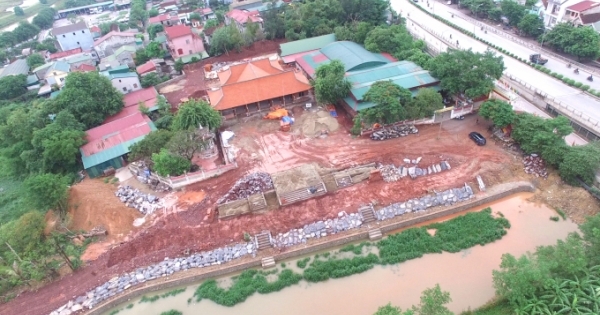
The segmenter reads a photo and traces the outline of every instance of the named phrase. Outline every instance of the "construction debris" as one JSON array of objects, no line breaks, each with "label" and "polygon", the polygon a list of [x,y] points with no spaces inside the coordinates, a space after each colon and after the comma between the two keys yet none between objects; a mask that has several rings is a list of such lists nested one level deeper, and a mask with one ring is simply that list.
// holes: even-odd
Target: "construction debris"
[{"label": "construction debris", "polygon": [[541,157],[536,154],[532,154],[527,156],[523,159],[525,173],[536,175],[534,176],[539,177],[548,178],[548,172],[544,162]]},{"label": "construction debris", "polygon": [[418,129],[413,125],[402,125],[400,126],[394,126],[382,129],[372,133],[370,137],[374,140],[380,141],[395,138],[402,137],[406,136],[410,134],[414,134],[418,133]]},{"label": "construction debris", "polygon": [[138,210],[144,214],[149,214],[154,212],[155,210],[163,207],[163,203],[161,199],[155,196],[147,194],[141,192],[137,189],[135,189],[130,186],[119,186],[115,194],[127,207],[134,208]]},{"label": "construction debris", "polygon": [[238,180],[230,190],[222,197],[217,201],[217,204],[221,204],[242,199],[245,199],[252,195],[274,189],[272,177],[268,173],[260,172],[250,174]]},{"label": "construction debris", "polygon": [[[404,166],[404,165],[397,167],[393,164],[387,165],[379,165],[378,167],[385,182],[394,182],[404,177],[409,176],[413,179],[418,178],[416,177],[439,173],[443,171],[451,169],[450,165],[447,161],[443,161],[437,164],[422,168],[415,166]],[[421,159],[420,157],[415,160],[411,160],[405,159],[411,162],[411,164],[417,164]]]}]

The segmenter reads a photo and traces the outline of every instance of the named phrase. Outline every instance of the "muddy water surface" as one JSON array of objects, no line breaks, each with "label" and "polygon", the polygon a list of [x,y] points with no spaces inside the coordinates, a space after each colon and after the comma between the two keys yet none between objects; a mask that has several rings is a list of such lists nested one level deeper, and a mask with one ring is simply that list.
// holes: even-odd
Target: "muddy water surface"
[{"label": "muddy water surface", "polygon": [[[298,315],[314,314],[343,315],[362,315],[373,314],[377,308],[390,302],[405,309],[419,302],[420,292],[439,283],[443,290],[450,291],[453,301],[448,308],[457,313],[470,308],[478,308],[493,297],[492,270],[498,268],[502,253],[517,255],[534,250],[537,246],[554,244],[556,240],[565,238],[569,232],[576,231],[577,225],[568,220],[555,222],[548,219],[557,213],[545,206],[535,204],[525,201],[531,194],[519,194],[493,203],[470,210],[477,211],[490,206],[493,212],[501,212],[510,222],[512,226],[507,235],[497,242],[483,246],[477,246],[459,253],[428,254],[421,258],[392,266],[378,266],[367,272],[341,279],[330,280],[323,283],[309,284],[303,281],[298,285],[287,288],[279,292],[265,295],[256,294],[250,297],[243,303],[231,308],[220,306],[209,300],[188,304],[188,300],[198,285],[189,286],[185,292],[177,296],[161,299],[153,303],[138,303],[139,299],[132,300],[133,308],[120,310],[119,315],[159,314],[170,309],[177,309],[186,315],[199,314],[224,315],[262,315],[275,314]],[[295,261],[287,263],[295,265]],[[121,308],[131,303],[125,303]]]}]

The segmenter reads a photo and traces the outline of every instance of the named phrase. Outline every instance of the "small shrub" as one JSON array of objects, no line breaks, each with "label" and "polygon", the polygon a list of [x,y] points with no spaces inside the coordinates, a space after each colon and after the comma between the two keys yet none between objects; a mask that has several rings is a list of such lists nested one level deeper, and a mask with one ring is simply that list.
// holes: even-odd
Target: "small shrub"
[{"label": "small shrub", "polygon": [[181,288],[179,289],[175,289],[165,293],[160,296],[162,298],[166,298],[171,296],[175,296],[182,293],[186,291],[186,288]]},{"label": "small shrub", "polygon": [[310,260],[310,257],[307,257],[303,259],[297,261],[297,264],[298,268],[302,269],[306,268],[307,265]]},{"label": "small shrub", "polygon": [[566,220],[567,217],[564,211],[563,211],[559,208],[555,208],[555,210],[560,217],[562,217],[563,220]]},{"label": "small shrub", "polygon": [[119,310],[114,310],[110,312],[109,315],[115,315],[119,313],[121,311]]},{"label": "small shrub", "polygon": [[587,91],[591,94],[594,94],[598,92],[594,89],[590,89]]},{"label": "small shrub", "polygon": [[126,308],[129,309],[133,308],[134,306],[134,304],[129,304],[129,306],[128,304]]},{"label": "small shrub", "polygon": [[160,299],[160,297],[159,295],[155,295],[150,297],[148,297],[144,295],[139,302],[140,303],[152,303]]},{"label": "small shrub", "polygon": [[246,242],[250,242],[251,241],[251,237],[249,233],[245,232],[243,233],[243,237]]},{"label": "small shrub", "polygon": [[559,217],[555,216],[550,217],[550,221],[551,220],[556,222],[559,221]]},{"label": "small shrub", "polygon": [[575,82],[574,85],[575,87],[579,88],[583,86],[583,83],[579,82]]},{"label": "small shrub", "polygon": [[159,315],[182,315],[183,313],[179,311],[175,310],[168,310],[170,311],[163,312]]},{"label": "small shrub", "polygon": [[588,91],[590,88],[590,86],[588,85],[582,85],[580,88],[584,91]]},{"label": "small shrub", "polygon": [[558,74],[557,77],[558,79],[563,80],[564,78],[564,76],[560,74]]},{"label": "small shrub", "polygon": [[281,263],[281,267],[284,268],[286,267],[286,264],[285,263]]}]

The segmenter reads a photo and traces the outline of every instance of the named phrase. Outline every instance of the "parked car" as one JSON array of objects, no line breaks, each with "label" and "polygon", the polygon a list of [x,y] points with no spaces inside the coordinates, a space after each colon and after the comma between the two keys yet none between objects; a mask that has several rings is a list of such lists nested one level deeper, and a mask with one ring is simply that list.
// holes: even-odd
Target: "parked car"
[{"label": "parked car", "polygon": [[476,132],[471,132],[469,135],[469,136],[477,145],[482,146],[486,144],[486,140],[480,133]]}]

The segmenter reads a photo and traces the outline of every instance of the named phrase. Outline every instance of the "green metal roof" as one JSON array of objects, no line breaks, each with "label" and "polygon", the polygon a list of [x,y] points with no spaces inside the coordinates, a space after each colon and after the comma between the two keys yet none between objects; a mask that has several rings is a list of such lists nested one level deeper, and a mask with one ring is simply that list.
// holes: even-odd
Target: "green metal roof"
[{"label": "green metal roof", "polygon": [[[372,102],[362,101],[357,101],[351,96],[347,96],[349,97],[344,98],[344,101],[352,108],[356,111],[358,111],[362,110],[376,106],[376,104]],[[419,90],[420,89],[415,89],[411,90],[412,97],[416,96]],[[438,91],[442,90],[441,89],[439,85],[435,85],[437,86],[432,86],[427,88],[432,88]]]},{"label": "green metal roof", "polygon": [[32,75],[28,75],[26,80],[27,86],[35,85],[36,84],[40,82],[35,74]]},{"label": "green metal roof", "polygon": [[55,70],[68,73],[69,72],[70,72],[70,64],[64,61],[56,61],[50,68],[48,71],[53,71]]},{"label": "green metal roof", "polygon": [[349,73],[346,78],[352,83],[351,92],[355,99],[362,100],[366,92],[370,89],[371,85],[378,81],[391,81],[401,87],[411,90],[425,86],[432,86],[439,85],[439,80],[431,76],[429,72],[423,69],[414,63],[407,61],[401,61],[397,62],[391,63],[382,66],[360,71]]},{"label": "green metal roof", "polygon": [[126,73],[113,73],[109,75],[109,79],[113,79],[124,78],[134,77],[137,78],[138,76],[139,75],[135,72],[128,72]]},{"label": "green metal roof", "polygon": [[[82,161],[85,169],[95,166],[110,160],[124,155],[130,152],[129,148],[134,144],[144,139],[145,135],[137,138],[124,142],[110,148],[97,153],[90,156],[85,156],[82,151]],[[153,132],[157,129],[153,122],[147,122]]]},{"label": "green metal roof", "polygon": [[123,45],[125,46],[122,46],[115,51],[113,55],[116,56],[120,55],[121,53],[126,52],[135,53],[137,49],[133,46]]},{"label": "green metal roof", "polygon": [[346,72],[361,70],[368,68],[386,64],[390,61],[379,54],[370,52],[360,45],[356,43],[348,41],[339,41],[330,44],[322,48],[320,51],[324,55],[331,60],[340,60],[345,66],[345,70]]},{"label": "green metal roof", "polygon": [[185,64],[190,63],[193,57],[195,57],[201,60],[209,57],[209,55],[205,52],[207,51],[203,51],[200,53],[198,53],[184,56],[180,58],[183,62]]},{"label": "green metal roof", "polygon": [[156,36],[156,38],[152,41],[158,42],[156,43],[161,43],[161,44],[166,42],[167,40],[166,35],[162,34],[164,35],[160,35]]},{"label": "green metal roof", "polygon": [[336,41],[335,33],[309,38],[304,39],[286,43],[280,44],[281,57],[303,52],[320,49]]},{"label": "green metal roof", "polygon": [[46,69],[52,66],[54,62],[50,62],[52,63],[47,63],[37,67],[36,68],[31,71],[33,72],[37,72],[41,70]]},{"label": "green metal roof", "polygon": [[10,75],[14,75],[27,74],[29,70],[29,67],[25,59],[17,59],[17,60],[10,64],[6,66],[0,75],[0,78],[5,77]]}]

